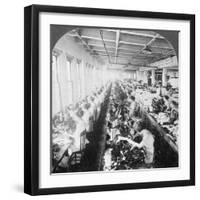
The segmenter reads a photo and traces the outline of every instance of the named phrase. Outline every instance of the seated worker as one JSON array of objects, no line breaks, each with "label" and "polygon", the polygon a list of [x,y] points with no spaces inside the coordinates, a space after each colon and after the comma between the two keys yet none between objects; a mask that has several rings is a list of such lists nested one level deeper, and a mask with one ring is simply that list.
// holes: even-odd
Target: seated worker
[{"label": "seated worker", "polygon": [[142,139],[141,139],[140,143],[138,143],[128,138],[120,136],[118,136],[118,141],[116,142],[122,141],[120,140],[126,141],[131,145],[131,149],[136,148],[136,147],[142,149],[140,148],[144,149],[145,153],[145,160],[144,158],[145,164],[146,164],[150,166],[153,162],[154,158],[154,137],[150,131],[146,129],[141,130],[143,131],[138,132],[134,137],[141,136]]},{"label": "seated worker", "polygon": [[91,100],[93,100],[94,112],[94,117],[93,118],[95,123],[98,119],[98,116],[97,115],[99,110],[97,109],[99,109],[99,105],[97,95],[94,91],[92,95],[91,98],[92,96]]},{"label": "seated worker", "polygon": [[62,124],[62,126],[53,127],[52,140],[52,147],[53,145],[52,151],[53,155],[52,160],[53,158],[53,164],[54,168],[53,171],[56,171],[57,168],[61,168],[66,169],[67,167],[67,160],[69,155],[66,155],[66,151],[70,150],[73,145],[74,147],[74,140],[73,138],[75,134],[77,127],[76,121],[73,118],[70,114],[69,112],[65,111],[64,114],[64,120]]},{"label": "seated worker", "polygon": [[86,131],[88,132],[92,132],[93,130],[93,118],[92,113],[90,109],[91,108],[91,104],[89,103],[85,103],[82,107],[82,109],[84,113],[82,117],[82,119],[84,122],[86,127]]},{"label": "seated worker", "polygon": [[137,116],[139,111],[139,105],[135,100],[135,96],[131,96],[130,99],[130,107],[129,116],[132,117]]},{"label": "seated worker", "polygon": [[73,111],[69,110],[69,112],[72,118],[75,123],[76,127],[74,131],[70,136],[72,140],[72,145],[71,143],[68,153],[69,151],[69,155],[70,155],[74,152],[76,151],[80,151],[80,143],[81,133],[83,133],[86,129],[86,125],[83,119],[82,118],[82,117],[84,113],[82,109],[80,107],[77,111]]},{"label": "seated worker", "polygon": [[169,96],[165,95],[163,98],[164,102],[166,106],[166,110],[169,110],[170,109],[170,105]]}]

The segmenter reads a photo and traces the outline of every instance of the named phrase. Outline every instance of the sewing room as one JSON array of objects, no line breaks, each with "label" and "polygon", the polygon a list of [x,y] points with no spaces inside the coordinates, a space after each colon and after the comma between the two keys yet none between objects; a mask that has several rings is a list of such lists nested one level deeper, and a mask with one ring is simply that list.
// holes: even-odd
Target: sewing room
[{"label": "sewing room", "polygon": [[[172,168],[179,167],[179,80],[178,43],[178,31],[162,31],[137,29],[101,28],[74,26],[51,25],[51,39],[55,41],[52,46],[51,55],[51,173],[61,173],[126,170],[132,170],[162,168]],[[56,39],[53,34],[57,30],[61,30]]]}]

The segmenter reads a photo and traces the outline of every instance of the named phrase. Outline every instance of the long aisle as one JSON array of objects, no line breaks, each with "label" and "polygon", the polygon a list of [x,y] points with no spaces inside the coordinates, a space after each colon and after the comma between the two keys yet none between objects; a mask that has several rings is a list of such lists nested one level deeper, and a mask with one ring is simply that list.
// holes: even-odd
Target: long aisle
[{"label": "long aisle", "polygon": [[105,149],[106,133],[106,115],[109,103],[109,98],[111,89],[111,85],[110,84],[106,93],[104,101],[102,105],[99,120],[95,123],[94,127],[94,131],[87,134],[87,138],[89,142],[86,146],[85,151],[84,149],[83,156],[81,162],[81,170],[84,171],[97,171],[102,170],[102,160]]}]

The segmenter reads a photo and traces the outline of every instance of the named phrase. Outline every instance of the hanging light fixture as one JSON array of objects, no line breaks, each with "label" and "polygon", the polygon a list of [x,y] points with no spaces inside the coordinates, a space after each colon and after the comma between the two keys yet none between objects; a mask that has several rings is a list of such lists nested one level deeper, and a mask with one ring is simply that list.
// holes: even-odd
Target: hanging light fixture
[{"label": "hanging light fixture", "polygon": [[146,46],[143,50],[142,52],[145,54],[152,54],[152,51],[150,47],[148,46]]}]

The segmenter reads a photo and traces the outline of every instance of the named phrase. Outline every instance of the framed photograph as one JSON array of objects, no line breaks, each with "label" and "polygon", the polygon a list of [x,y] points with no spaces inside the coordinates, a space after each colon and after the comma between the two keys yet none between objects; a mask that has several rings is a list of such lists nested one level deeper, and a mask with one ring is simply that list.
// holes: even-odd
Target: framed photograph
[{"label": "framed photograph", "polygon": [[181,14],[88,8],[35,5],[25,7],[24,29],[25,43],[24,47],[25,51],[25,78],[24,159],[24,192],[32,195],[102,191],[195,185],[195,16],[190,14]]}]

